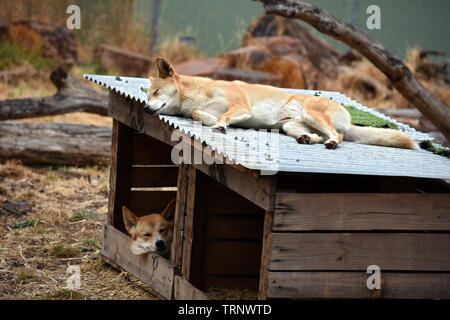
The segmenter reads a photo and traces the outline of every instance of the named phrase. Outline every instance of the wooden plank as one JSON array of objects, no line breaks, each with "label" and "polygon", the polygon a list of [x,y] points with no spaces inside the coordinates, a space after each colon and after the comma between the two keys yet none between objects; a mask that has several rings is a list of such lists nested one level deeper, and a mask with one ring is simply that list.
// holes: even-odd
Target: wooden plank
[{"label": "wooden plank", "polygon": [[450,196],[446,194],[293,194],[284,193],[276,195],[274,226],[274,231],[338,230],[450,230]]},{"label": "wooden plank", "polygon": [[135,188],[144,187],[172,187],[177,186],[178,170],[178,166],[174,165],[167,165],[165,166],[153,166],[137,167],[133,167],[131,171],[131,187]]},{"label": "wooden plank", "polygon": [[262,245],[260,241],[213,241],[206,243],[204,258],[204,266],[203,270],[205,275],[257,275],[259,274],[261,255],[261,249]]},{"label": "wooden plank", "polygon": [[171,261],[176,267],[176,272],[181,274],[181,268],[183,248],[183,239],[184,221],[186,209],[188,180],[187,166],[183,164],[179,166],[178,174],[177,191],[176,205],[174,221],[174,227],[172,244],[171,253]]},{"label": "wooden plank", "polygon": [[133,165],[173,165],[171,157],[172,146],[153,138],[142,133],[135,133],[132,138],[132,161]]},{"label": "wooden plank", "polygon": [[264,218],[260,215],[255,216],[243,215],[237,215],[215,216],[209,215],[208,218],[206,230],[206,236],[208,240],[215,239],[235,239],[260,240],[262,239]]},{"label": "wooden plank", "polygon": [[136,215],[140,216],[153,213],[161,213],[172,199],[176,199],[176,191],[131,191],[129,207]]},{"label": "wooden plank", "polygon": [[193,166],[187,165],[187,171],[186,169],[187,179],[187,191],[186,208],[184,221],[183,240],[182,274],[187,281],[190,281],[190,277],[191,263],[193,243],[194,233],[194,214],[195,198],[196,174],[196,170]]},{"label": "wooden plank", "polygon": [[370,275],[364,272],[269,272],[268,298],[314,299],[319,298],[344,299],[389,298],[414,299],[450,299],[450,273],[401,273],[385,272],[381,271],[381,289],[377,289],[371,290],[366,287],[367,279]]},{"label": "wooden plank", "polygon": [[272,251],[269,269],[273,271],[278,270],[334,270],[357,271],[365,270],[370,265],[378,265],[382,270],[429,271],[450,271],[450,234],[402,233],[272,233]]},{"label": "wooden plank", "polygon": [[207,296],[201,291],[184,279],[183,277],[179,276],[175,276],[174,287],[174,299],[177,300],[208,300]]},{"label": "wooden plank", "polygon": [[274,212],[267,211],[265,214],[263,234],[262,251],[260,269],[259,282],[258,299],[263,300],[267,299],[268,283],[268,277],[269,265],[271,257],[272,247],[272,238],[273,220]]},{"label": "wooden plank", "polygon": [[253,203],[266,210],[272,210],[274,198],[275,182],[275,176],[260,175],[255,171],[244,168],[240,166],[214,164],[210,165],[202,164],[194,164],[195,168],[201,171],[220,183],[224,185]]},{"label": "wooden plank", "polygon": [[207,208],[208,214],[217,215],[251,215],[255,216],[256,215],[263,219],[264,215],[264,209],[263,209],[221,183],[214,180],[211,181],[208,190],[207,203]]},{"label": "wooden plank", "polygon": [[158,255],[153,254],[139,255],[134,255],[130,249],[130,238],[125,234],[112,226],[108,224],[104,224],[104,233],[102,253],[105,257],[135,276],[143,282],[150,286],[158,294],[167,299],[171,299],[173,286],[174,275],[174,271],[173,267],[169,261]]},{"label": "wooden plank", "polygon": [[133,133],[133,130],[116,120],[113,121],[112,143],[111,147],[112,159],[110,171],[110,188],[108,202],[108,223],[114,226],[123,232],[125,229],[122,217],[122,205],[129,205],[130,198],[131,176],[131,151],[129,141]]},{"label": "wooden plank", "polygon": [[204,273],[205,245],[205,239],[207,216],[206,206],[207,192],[209,188],[209,183],[211,180],[207,176],[195,169],[195,186],[194,199],[193,214],[188,214],[194,217],[191,224],[193,233],[192,238],[192,244],[190,262],[190,268],[189,281],[195,286],[199,288],[203,288],[202,276]]}]

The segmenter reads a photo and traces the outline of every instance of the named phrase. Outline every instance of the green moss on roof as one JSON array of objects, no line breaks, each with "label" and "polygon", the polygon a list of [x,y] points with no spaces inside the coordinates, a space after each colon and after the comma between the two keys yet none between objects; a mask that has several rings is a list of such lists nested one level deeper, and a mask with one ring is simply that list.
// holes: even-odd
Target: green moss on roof
[{"label": "green moss on roof", "polygon": [[366,126],[384,128],[398,129],[398,126],[394,123],[384,119],[378,117],[368,112],[360,110],[353,106],[343,106],[347,109],[351,116],[351,120],[352,124],[360,126]]},{"label": "green moss on roof", "polygon": [[433,152],[435,154],[443,156],[450,158],[450,149],[442,147],[438,147],[434,146],[430,140],[428,140],[420,142],[419,146],[423,149]]}]

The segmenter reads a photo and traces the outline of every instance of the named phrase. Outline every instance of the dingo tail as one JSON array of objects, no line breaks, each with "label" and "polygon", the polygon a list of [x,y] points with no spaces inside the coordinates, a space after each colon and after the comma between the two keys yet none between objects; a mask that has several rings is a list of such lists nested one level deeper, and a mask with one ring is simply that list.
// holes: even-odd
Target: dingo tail
[{"label": "dingo tail", "polygon": [[402,132],[397,130],[380,128],[368,127],[363,127],[351,125],[349,129],[344,132],[344,140],[364,144],[383,146],[410,149],[420,149],[414,140]]}]

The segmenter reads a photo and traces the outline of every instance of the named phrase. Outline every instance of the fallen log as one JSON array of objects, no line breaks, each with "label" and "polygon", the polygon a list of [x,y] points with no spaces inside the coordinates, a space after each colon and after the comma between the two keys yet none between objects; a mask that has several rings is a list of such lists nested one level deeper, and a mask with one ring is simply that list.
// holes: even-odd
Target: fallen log
[{"label": "fallen log", "polygon": [[0,162],[12,158],[20,160],[24,163],[29,164],[85,165],[106,165],[110,163],[111,129],[107,127],[84,125],[53,123],[48,124],[26,123],[12,123],[0,122]]},{"label": "fallen log", "polygon": [[386,75],[395,87],[405,98],[417,107],[444,135],[450,141],[450,109],[442,102],[422,86],[409,69],[399,60],[394,57],[378,42],[371,37],[365,32],[353,25],[342,21],[333,16],[327,12],[311,4],[295,0],[253,0],[263,3],[266,13],[280,15],[289,18],[293,18],[300,19],[310,24],[319,31],[332,37],[348,45],[356,50],[363,55],[369,60]]},{"label": "fallen log", "polygon": [[57,89],[57,93],[53,96],[47,97],[16,99],[9,99],[0,101],[0,120],[7,120],[28,118],[45,116],[61,114],[73,112],[86,112],[99,114],[104,116],[108,115],[108,108],[107,101],[108,93],[105,91],[96,90],[81,83],[75,78],[67,74],[63,69],[59,68],[51,73],[50,79]]}]

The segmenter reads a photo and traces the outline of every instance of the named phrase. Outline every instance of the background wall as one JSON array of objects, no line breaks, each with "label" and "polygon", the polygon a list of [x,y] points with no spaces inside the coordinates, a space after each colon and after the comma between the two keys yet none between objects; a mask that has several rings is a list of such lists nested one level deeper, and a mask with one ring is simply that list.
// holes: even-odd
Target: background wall
[{"label": "background wall", "polygon": [[[330,12],[337,17],[348,22],[352,22],[352,14],[356,7],[356,24],[361,27],[390,50],[396,56],[403,58],[407,48],[418,46],[422,49],[442,50],[450,54],[450,22],[449,18],[450,6],[450,1],[446,0],[314,0],[308,1]],[[160,23],[161,31],[161,40],[176,36],[196,36],[196,45],[199,50],[209,55],[215,55],[222,51],[238,47],[243,33],[252,19],[263,11],[261,4],[250,0],[163,0]],[[366,8],[373,3],[381,7],[381,30],[367,30],[366,25]],[[141,16],[148,12],[145,22],[149,27],[152,8],[151,0],[135,0],[135,16]],[[345,50],[347,46],[331,41],[338,49]]]}]

